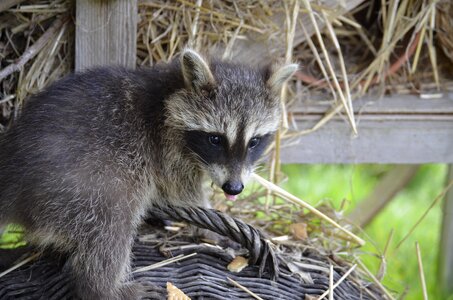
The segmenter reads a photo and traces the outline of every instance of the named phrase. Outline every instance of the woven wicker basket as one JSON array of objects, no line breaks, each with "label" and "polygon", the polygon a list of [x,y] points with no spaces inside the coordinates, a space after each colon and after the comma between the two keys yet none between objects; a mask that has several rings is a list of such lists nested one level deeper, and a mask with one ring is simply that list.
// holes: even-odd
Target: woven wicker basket
[{"label": "woven wicker basket", "polygon": [[[150,235],[142,235],[136,243],[133,249],[133,270],[160,262],[168,258],[183,254],[197,253],[178,262],[169,264],[152,270],[133,273],[134,280],[149,282],[162,288],[163,292],[162,300],[167,298],[165,289],[167,282],[171,283],[192,299],[251,299],[250,294],[235,286],[227,278],[231,278],[263,299],[281,299],[285,300],[302,299],[315,299],[329,289],[329,258],[311,251],[297,251],[284,253],[280,262],[280,275],[276,281],[271,280],[269,275],[266,271],[262,277],[258,276],[259,266],[248,266],[239,273],[231,273],[227,268],[233,257],[232,251],[204,244],[193,243],[189,236],[181,233],[175,235],[153,228]],[[73,286],[68,267],[65,261],[65,257],[51,253],[44,253],[38,260],[17,269],[0,278],[0,299],[74,299]],[[334,289],[334,299],[380,299],[384,298],[374,285],[359,278],[353,273]],[[337,282],[349,267],[334,267],[333,282]]]}]

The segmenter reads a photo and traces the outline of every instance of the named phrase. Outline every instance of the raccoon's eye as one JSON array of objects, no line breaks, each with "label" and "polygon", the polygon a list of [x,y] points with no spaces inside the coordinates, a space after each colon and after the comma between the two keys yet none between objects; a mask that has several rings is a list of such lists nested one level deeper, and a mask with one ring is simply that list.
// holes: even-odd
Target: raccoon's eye
[{"label": "raccoon's eye", "polygon": [[219,146],[221,143],[221,137],[217,135],[210,135],[209,138],[208,137],[210,143],[215,146]]},{"label": "raccoon's eye", "polygon": [[250,148],[248,149],[252,149],[254,148],[259,144],[260,140],[260,138],[259,137],[255,137],[251,139],[248,146]]}]

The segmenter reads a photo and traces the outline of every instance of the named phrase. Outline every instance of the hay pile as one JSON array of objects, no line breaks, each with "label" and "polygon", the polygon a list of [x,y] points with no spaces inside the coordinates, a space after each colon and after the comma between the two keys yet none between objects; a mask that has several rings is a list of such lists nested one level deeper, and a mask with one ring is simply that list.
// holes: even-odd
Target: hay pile
[{"label": "hay pile", "polygon": [[[341,111],[344,107],[353,131],[356,123],[352,114],[352,101],[369,92],[386,93],[435,93],[453,89],[453,79],[450,72],[453,65],[440,50],[451,44],[451,5],[449,1],[423,0],[381,1],[352,1],[326,0],[317,4],[306,1],[184,1],[154,1],[140,0],[139,5],[138,64],[149,65],[157,61],[171,59],[186,45],[224,57],[229,57],[254,63],[261,63],[269,58],[299,61],[303,67],[297,75],[300,84],[293,89],[292,95],[303,96],[305,100],[316,99],[331,100],[334,105],[340,105],[334,113]],[[452,52],[446,50],[447,55]]]},{"label": "hay pile", "polygon": [[[164,0],[156,1],[140,0],[137,48],[137,60],[139,65],[151,65],[157,61],[169,61],[187,45],[204,52],[254,63],[263,63],[267,58],[298,61],[303,66],[297,77],[300,84],[292,89],[290,96],[303,95],[305,99],[316,98],[329,99],[344,106],[354,128],[354,121],[351,112],[351,101],[365,94],[373,87],[382,93],[392,92],[405,93],[422,93],[452,89],[451,69],[453,64],[448,58],[451,53],[452,6],[448,0],[355,1],[326,0],[316,3],[289,0],[285,1],[266,0],[254,1],[212,1]],[[6,125],[12,113],[17,114],[26,96],[38,90],[71,70],[73,58],[73,22],[55,23],[57,16],[70,16],[73,0],[47,0],[31,1],[9,0],[4,3],[23,3],[9,8],[5,4],[0,7],[0,95],[0,124]],[[7,76],[3,71],[11,64],[16,64],[15,72]],[[38,39],[48,32],[43,40]],[[292,102],[295,97],[288,97]]]},{"label": "hay pile", "polygon": [[[313,248],[330,258],[333,265],[345,264],[345,260],[359,265],[358,272],[380,284],[362,264],[356,246],[359,241],[349,230],[355,229],[338,214],[328,207],[319,208],[322,212],[316,212],[306,204],[276,190],[271,184],[280,182],[285,177],[280,173],[279,151],[280,139],[300,134],[307,134],[324,125],[333,115],[344,111],[354,132],[356,128],[352,111],[353,101],[368,92],[389,93],[439,93],[453,89],[453,78],[449,74],[453,65],[451,46],[453,10],[450,1],[420,0],[360,1],[325,0],[320,2],[261,0],[252,1],[188,0],[140,0],[137,48],[137,61],[140,66],[152,65],[158,61],[169,61],[187,45],[203,52],[254,63],[268,62],[268,58],[300,62],[302,66],[297,78],[283,94],[286,104],[290,105],[301,98],[331,101],[333,109],[312,129],[304,132],[295,132],[287,113],[276,141],[269,173],[272,182],[258,185],[245,200],[231,208],[219,204],[218,209],[227,210],[279,237],[274,242],[296,248]],[[29,1],[5,10],[0,6],[0,132],[6,130],[7,125],[19,112],[25,98],[72,70],[74,29],[70,18],[72,1],[64,0]],[[388,297],[393,297],[381,287]]]},{"label": "hay pile", "polygon": [[50,83],[70,72],[73,64],[73,25],[69,18],[71,3],[65,0],[55,0],[53,1],[32,1],[0,12],[0,132],[4,131],[9,121],[18,114],[23,103],[27,96],[42,89]]}]

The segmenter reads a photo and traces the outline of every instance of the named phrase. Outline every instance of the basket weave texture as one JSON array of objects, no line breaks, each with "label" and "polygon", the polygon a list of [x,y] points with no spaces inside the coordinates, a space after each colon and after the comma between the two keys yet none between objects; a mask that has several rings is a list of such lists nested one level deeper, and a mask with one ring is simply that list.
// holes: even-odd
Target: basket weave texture
[{"label": "basket weave texture", "polygon": [[[180,245],[179,247],[172,246],[170,251],[159,251],[159,246],[162,246],[162,238],[157,239],[153,242],[137,241],[133,249],[133,269],[139,268],[163,261],[170,256],[193,253],[197,254],[181,261],[148,271],[133,273],[134,280],[147,281],[164,288],[169,281],[180,289],[192,299],[252,299],[249,294],[229,283],[228,277],[236,281],[258,295],[263,299],[304,299],[324,293],[329,287],[329,274],[321,270],[329,268],[327,260],[312,253],[307,252],[292,261],[304,265],[311,266],[306,269],[300,268],[298,274],[291,273],[286,263],[280,263],[280,275],[277,281],[271,281],[269,274],[265,272],[262,278],[258,278],[259,266],[248,266],[239,273],[232,273],[226,269],[233,257],[232,252],[221,248],[190,242],[186,237],[182,236],[178,239],[171,239],[172,243]],[[51,253],[45,253],[36,261],[20,268],[0,278],[0,299],[74,299],[73,287],[68,267],[65,263],[65,258]],[[371,299],[356,282],[346,279],[335,290],[335,299]],[[334,283],[339,280],[343,271],[336,268],[334,272]],[[376,294],[377,299],[381,298]],[[305,275],[300,276],[301,272]]]}]

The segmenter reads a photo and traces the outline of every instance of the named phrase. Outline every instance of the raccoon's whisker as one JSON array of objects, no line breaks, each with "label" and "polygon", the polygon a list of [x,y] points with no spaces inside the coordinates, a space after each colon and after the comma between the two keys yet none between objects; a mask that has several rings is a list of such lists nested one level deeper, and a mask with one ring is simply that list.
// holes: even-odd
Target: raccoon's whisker
[{"label": "raccoon's whisker", "polygon": [[199,154],[192,151],[191,151],[189,147],[185,146],[185,147],[189,152],[190,153],[191,153],[194,158],[202,164],[204,165],[208,165],[208,162],[199,155]]},{"label": "raccoon's whisker", "polygon": [[257,171],[262,171],[266,169],[264,166],[256,166],[252,168],[252,171],[253,173]]},{"label": "raccoon's whisker", "polygon": [[269,167],[266,165],[257,165],[252,168],[252,173],[262,172],[266,172],[269,171]]}]

